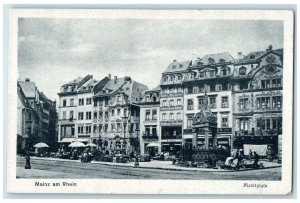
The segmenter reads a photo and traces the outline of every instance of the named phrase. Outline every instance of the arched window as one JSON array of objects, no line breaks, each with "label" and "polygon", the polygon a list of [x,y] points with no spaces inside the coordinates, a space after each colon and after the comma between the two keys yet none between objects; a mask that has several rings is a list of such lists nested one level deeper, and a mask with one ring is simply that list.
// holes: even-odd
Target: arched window
[{"label": "arched window", "polygon": [[239,75],[246,75],[246,68],[243,66],[239,68]]},{"label": "arched window", "polygon": [[166,82],[167,82],[167,76],[164,76],[163,81]]}]

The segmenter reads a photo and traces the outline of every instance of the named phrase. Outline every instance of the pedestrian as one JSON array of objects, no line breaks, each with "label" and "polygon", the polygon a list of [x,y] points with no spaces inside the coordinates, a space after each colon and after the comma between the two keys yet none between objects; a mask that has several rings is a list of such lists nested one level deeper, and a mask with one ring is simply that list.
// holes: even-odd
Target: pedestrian
[{"label": "pedestrian", "polygon": [[251,148],[249,151],[249,158],[252,159],[253,154]]},{"label": "pedestrian", "polygon": [[258,155],[255,150],[253,153],[253,160],[254,158],[253,166],[254,168],[258,168],[258,165],[259,157]]}]

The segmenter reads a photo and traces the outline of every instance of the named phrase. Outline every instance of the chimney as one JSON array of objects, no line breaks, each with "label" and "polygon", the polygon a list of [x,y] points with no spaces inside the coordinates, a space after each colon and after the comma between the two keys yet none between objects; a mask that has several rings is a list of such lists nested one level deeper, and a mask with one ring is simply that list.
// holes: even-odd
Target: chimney
[{"label": "chimney", "polygon": [[108,78],[111,79],[111,74],[108,74]]},{"label": "chimney", "polygon": [[268,52],[272,50],[272,45],[269,45],[268,49],[265,50]]},{"label": "chimney", "polygon": [[174,59],[173,62],[174,63],[178,61]]},{"label": "chimney", "polygon": [[244,57],[243,56],[242,52],[238,52],[238,60],[240,60]]},{"label": "chimney", "polygon": [[118,78],[116,77],[118,76],[114,76],[114,83],[116,84]]}]

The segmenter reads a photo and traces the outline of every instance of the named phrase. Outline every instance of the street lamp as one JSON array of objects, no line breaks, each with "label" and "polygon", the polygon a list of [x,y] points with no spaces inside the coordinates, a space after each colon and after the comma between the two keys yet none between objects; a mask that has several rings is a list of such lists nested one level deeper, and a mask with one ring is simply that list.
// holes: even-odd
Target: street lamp
[{"label": "street lamp", "polygon": [[126,132],[125,132],[128,120],[128,118],[124,113],[124,117],[123,115],[122,120],[124,128],[124,142],[123,143],[125,149],[126,143]]},{"label": "street lamp", "polygon": [[135,151],[136,149],[135,157],[135,162],[134,167],[138,167],[139,166],[138,157],[139,152],[138,154],[139,144],[140,144],[139,141],[139,129],[136,129],[136,132],[137,136],[135,142]]},{"label": "street lamp", "polygon": [[22,145],[24,146],[22,146],[26,161],[25,168],[26,169],[31,169],[30,159],[29,152],[29,129],[26,129],[26,132],[23,138],[23,142]]}]

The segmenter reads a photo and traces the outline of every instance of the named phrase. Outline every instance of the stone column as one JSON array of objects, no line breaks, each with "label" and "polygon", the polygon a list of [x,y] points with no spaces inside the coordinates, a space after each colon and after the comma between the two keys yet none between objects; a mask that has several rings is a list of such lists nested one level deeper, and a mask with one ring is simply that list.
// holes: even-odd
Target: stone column
[{"label": "stone column", "polygon": [[216,128],[213,128],[211,129],[212,135],[213,148],[217,148],[217,132]]},{"label": "stone column", "polygon": [[198,139],[197,141],[198,133],[198,128],[194,128],[196,129],[193,129],[193,137],[192,141],[193,147],[197,147],[197,145]]},{"label": "stone column", "polygon": [[205,137],[205,149],[209,149],[209,133],[210,131],[208,126],[207,125],[204,129]]}]

